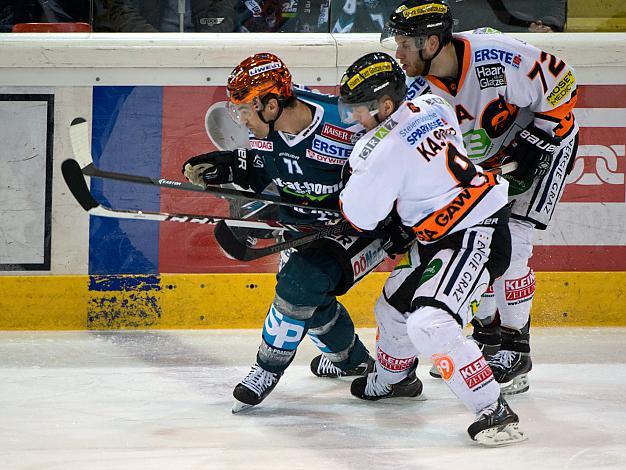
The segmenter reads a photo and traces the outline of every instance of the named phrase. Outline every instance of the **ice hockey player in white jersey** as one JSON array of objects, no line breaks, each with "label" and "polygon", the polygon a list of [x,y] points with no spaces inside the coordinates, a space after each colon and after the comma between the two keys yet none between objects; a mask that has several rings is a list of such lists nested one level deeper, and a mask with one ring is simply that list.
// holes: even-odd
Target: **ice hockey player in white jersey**
[{"label": "ice hockey player in white jersey", "polygon": [[461,128],[468,157],[485,168],[496,167],[507,161],[517,161],[518,169],[513,173],[505,176],[510,182],[512,253],[511,265],[505,274],[495,282],[483,299],[476,315],[473,337],[483,348],[484,353],[504,394],[524,393],[529,387],[527,375],[532,367],[530,355],[530,311],[535,289],[535,277],[527,262],[531,256],[534,229],[545,230],[563,191],[566,177],[573,165],[578,143],[578,129],[573,113],[576,97],[576,79],[572,68],[555,56],[526,43],[486,28],[452,35],[453,21],[447,3],[441,0],[405,0],[392,13],[381,36],[383,46],[394,50],[397,59],[410,79],[408,98],[429,91],[446,99],[453,107]]},{"label": "ice hockey player in white jersey", "polygon": [[464,336],[462,328],[471,320],[481,296],[490,284],[507,269],[510,257],[509,208],[507,204],[508,182],[493,173],[486,173],[466,157],[461,134],[453,109],[443,98],[428,94],[405,102],[406,86],[404,72],[391,56],[377,51],[361,57],[347,69],[341,80],[340,114],[345,121],[357,120],[369,131],[357,142],[349,160],[351,174],[340,196],[342,212],[358,231],[384,230],[388,235],[383,245],[389,254],[405,254],[387,280],[375,307],[375,315],[379,332],[376,345],[376,363],[374,371],[353,381],[350,392],[360,399],[377,400],[392,397],[411,397],[419,395],[423,386],[415,374],[417,355],[429,358],[438,365],[449,388],[477,417],[467,430],[471,438],[487,446],[510,444],[525,439],[518,429],[519,419],[500,394],[500,388],[476,343]]}]

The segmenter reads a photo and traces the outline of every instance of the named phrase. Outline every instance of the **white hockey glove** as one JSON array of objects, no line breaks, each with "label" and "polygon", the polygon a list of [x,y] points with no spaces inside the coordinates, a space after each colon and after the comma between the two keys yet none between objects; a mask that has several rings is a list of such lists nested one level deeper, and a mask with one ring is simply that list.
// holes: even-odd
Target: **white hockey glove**
[{"label": "white hockey glove", "polygon": [[502,163],[504,164],[514,161],[518,163],[517,169],[509,174],[516,179],[522,180],[531,176],[536,178],[540,178],[546,175],[551,167],[555,152],[558,148],[560,143],[559,139],[550,135],[544,131],[531,124],[519,132],[515,138],[505,149],[506,156]]}]

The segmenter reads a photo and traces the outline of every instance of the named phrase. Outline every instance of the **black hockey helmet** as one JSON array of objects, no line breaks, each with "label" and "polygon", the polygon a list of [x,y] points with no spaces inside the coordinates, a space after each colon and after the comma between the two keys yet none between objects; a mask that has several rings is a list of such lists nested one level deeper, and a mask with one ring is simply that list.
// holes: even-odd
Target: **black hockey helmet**
[{"label": "black hockey helmet", "polygon": [[383,46],[392,50],[396,48],[394,39],[397,35],[415,38],[416,48],[421,50],[429,36],[435,35],[439,38],[440,49],[452,40],[453,20],[448,3],[443,0],[403,0],[392,13],[381,34],[380,41]]},{"label": "black hockey helmet", "polygon": [[403,71],[396,61],[388,54],[381,52],[373,52],[365,55],[356,60],[343,74],[340,84],[339,114],[343,122],[354,122],[353,111],[356,106],[366,106],[372,115],[375,115],[378,109],[378,100],[384,96],[389,96],[397,109],[404,99],[407,91],[406,77]]}]

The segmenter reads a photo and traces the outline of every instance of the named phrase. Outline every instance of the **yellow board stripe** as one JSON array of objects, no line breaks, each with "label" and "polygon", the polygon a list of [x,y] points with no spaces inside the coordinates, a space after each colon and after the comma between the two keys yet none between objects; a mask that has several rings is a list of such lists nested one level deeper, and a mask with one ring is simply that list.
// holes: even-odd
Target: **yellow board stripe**
[{"label": "yellow board stripe", "polygon": [[[261,328],[268,307],[274,296],[275,274],[164,274],[157,277],[159,288],[109,292],[89,291],[90,276],[0,276],[0,330],[57,330],[135,328],[175,329],[182,328]],[[626,326],[622,300],[626,295],[626,272],[545,272],[536,274],[537,291],[532,314],[533,326]],[[372,309],[388,273],[372,273],[341,299],[353,318],[357,327],[375,327]]]}]

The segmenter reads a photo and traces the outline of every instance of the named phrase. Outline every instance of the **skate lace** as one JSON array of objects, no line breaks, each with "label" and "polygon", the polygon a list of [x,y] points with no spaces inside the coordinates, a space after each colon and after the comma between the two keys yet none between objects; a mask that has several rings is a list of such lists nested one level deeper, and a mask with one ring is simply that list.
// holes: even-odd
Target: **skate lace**
[{"label": "skate lace", "polygon": [[510,368],[515,360],[516,358],[516,353],[513,351],[504,350],[500,350],[494,355],[492,362],[497,364],[505,368]]},{"label": "skate lace", "polygon": [[344,375],[343,374],[342,370],[337,367],[324,355],[322,355],[320,361],[318,365],[318,373],[323,374],[332,374],[338,376]]},{"label": "skate lace", "polygon": [[496,412],[499,406],[499,400],[494,403],[481,410],[477,415],[475,421],[478,421],[491,415]]},{"label": "skate lace", "polygon": [[390,386],[386,384],[379,380],[378,374],[375,372],[367,375],[367,381],[365,389],[365,395],[370,396],[381,396],[386,395],[391,392]]},{"label": "skate lace", "polygon": [[242,384],[254,392],[259,396],[268,388],[271,387],[276,380],[277,374],[272,373],[265,370],[256,364],[253,365],[251,370],[246,377],[242,380]]}]

